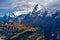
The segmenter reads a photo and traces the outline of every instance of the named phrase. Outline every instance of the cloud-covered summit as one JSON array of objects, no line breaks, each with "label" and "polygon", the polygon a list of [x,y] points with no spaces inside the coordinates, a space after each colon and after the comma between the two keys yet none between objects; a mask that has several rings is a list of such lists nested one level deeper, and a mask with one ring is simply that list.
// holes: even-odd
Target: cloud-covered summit
[{"label": "cloud-covered summit", "polygon": [[[8,12],[8,11],[13,9],[16,10],[15,8],[17,8],[23,11],[24,13],[24,11],[28,11],[28,12],[32,11],[35,5],[38,4],[42,5],[50,11],[57,9],[60,9],[60,0],[0,0],[0,9],[3,9],[3,11],[0,10],[0,14],[3,15],[1,13],[5,14],[3,13],[7,12]],[[23,9],[25,10],[22,10]],[[4,10],[5,10],[5,11],[4,12]]]}]

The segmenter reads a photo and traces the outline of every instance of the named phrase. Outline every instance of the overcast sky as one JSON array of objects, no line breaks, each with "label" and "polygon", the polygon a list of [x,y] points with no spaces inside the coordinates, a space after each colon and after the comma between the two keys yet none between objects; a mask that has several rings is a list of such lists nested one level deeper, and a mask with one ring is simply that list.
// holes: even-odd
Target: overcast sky
[{"label": "overcast sky", "polygon": [[29,6],[31,6],[36,3],[40,3],[45,6],[49,6],[55,4],[54,7],[56,5],[60,5],[60,0],[0,0],[0,9],[5,9],[17,7],[17,6],[21,7],[24,6],[22,7],[27,6],[31,5]]},{"label": "overcast sky", "polygon": [[[25,9],[24,12],[28,7],[28,9],[30,12],[37,3],[38,3],[42,5],[47,8],[51,8],[49,9],[53,8],[60,9],[60,0],[0,0],[0,9],[6,10],[6,9],[10,9],[9,10],[13,8],[18,7],[21,9]],[[1,15],[1,10],[0,11],[0,15]],[[2,12],[6,12],[4,11],[2,11]]]}]

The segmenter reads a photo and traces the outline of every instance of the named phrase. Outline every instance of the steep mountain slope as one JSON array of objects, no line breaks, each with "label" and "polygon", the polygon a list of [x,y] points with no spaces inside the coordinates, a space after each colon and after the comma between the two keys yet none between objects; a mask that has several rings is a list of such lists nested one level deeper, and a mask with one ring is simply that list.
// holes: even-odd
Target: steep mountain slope
[{"label": "steep mountain slope", "polygon": [[[43,8],[38,4],[34,7],[34,11],[33,9],[32,13],[26,15],[24,19],[23,18],[22,23],[26,23],[28,25],[33,26],[31,25],[36,26],[40,25],[40,24],[42,21],[41,22],[42,18],[41,20],[42,16],[46,16],[47,14],[47,10],[46,12],[45,8]],[[38,9],[39,6],[40,9]]]},{"label": "steep mountain slope", "polygon": [[[27,14],[24,19],[23,19],[21,23],[24,24],[29,25],[27,26],[40,27],[44,29],[44,32],[46,39],[47,40],[51,39],[53,33],[54,34],[60,27],[60,10],[56,10],[56,11],[57,12],[53,11],[54,13],[55,14],[51,13],[51,16],[46,16],[48,15],[48,11],[45,9],[44,8],[36,12],[35,11],[37,10],[37,6],[38,6],[37,4],[31,14]],[[39,17],[38,15],[39,13]]]},{"label": "steep mountain slope", "polygon": [[[50,14],[48,10],[45,10],[47,9],[42,6],[38,4],[34,7],[33,11],[26,14],[18,15],[20,16],[15,16],[14,13],[10,14],[9,15],[9,16],[6,15],[0,18],[0,22],[5,21],[12,22],[16,22],[27,25],[28,26],[36,27],[40,27],[40,28],[44,29],[44,33],[46,38],[46,40],[49,40],[51,38],[52,34],[54,34],[60,27],[60,10],[52,11]],[[47,37],[47,35],[48,35],[48,36]]]}]

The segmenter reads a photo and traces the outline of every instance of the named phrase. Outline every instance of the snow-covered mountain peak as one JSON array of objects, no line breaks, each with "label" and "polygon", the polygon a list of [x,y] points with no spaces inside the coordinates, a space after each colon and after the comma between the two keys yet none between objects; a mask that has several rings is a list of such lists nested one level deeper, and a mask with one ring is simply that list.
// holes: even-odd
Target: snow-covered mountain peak
[{"label": "snow-covered mountain peak", "polygon": [[36,12],[42,9],[42,6],[40,4],[36,4],[38,5]]},{"label": "snow-covered mountain peak", "polygon": [[36,6],[35,6],[33,11],[36,12],[37,12],[43,8],[40,4],[36,4]]}]

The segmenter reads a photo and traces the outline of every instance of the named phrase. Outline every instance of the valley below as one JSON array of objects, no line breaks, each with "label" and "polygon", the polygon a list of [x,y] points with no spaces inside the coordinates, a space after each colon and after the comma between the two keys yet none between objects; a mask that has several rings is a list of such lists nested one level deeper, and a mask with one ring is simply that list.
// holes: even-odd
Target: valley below
[{"label": "valley below", "polygon": [[38,28],[35,27],[27,26],[23,24],[14,23],[10,22],[0,22],[0,40],[44,40],[44,34],[42,29],[37,27]]}]

